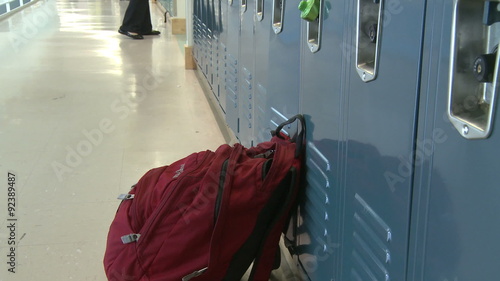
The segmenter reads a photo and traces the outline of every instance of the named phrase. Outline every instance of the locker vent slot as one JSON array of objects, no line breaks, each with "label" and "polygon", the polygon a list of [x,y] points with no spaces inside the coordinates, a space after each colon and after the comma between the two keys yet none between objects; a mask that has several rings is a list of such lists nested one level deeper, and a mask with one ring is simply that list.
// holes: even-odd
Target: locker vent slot
[{"label": "locker vent slot", "polygon": [[242,68],[243,81],[244,80],[242,84],[242,97],[244,100],[244,104],[242,109],[244,113],[243,115],[246,120],[246,125],[249,129],[253,127],[253,98],[252,94],[253,82],[253,76],[251,72],[244,66]]},{"label": "locker vent slot", "polygon": [[[301,233],[299,244],[306,247],[307,251],[298,257],[305,270],[312,274],[319,266],[330,266],[338,247],[334,233],[329,230],[336,220],[332,211],[334,202],[330,197],[332,192],[330,184],[331,170],[324,169],[330,165],[325,163],[326,157],[317,149],[315,150],[308,150],[306,181],[307,185],[302,213],[303,222],[299,236]],[[315,147],[312,143],[308,143],[308,148]],[[324,263],[323,265],[319,265],[319,263]]]},{"label": "locker vent slot", "polygon": [[224,112],[226,112],[226,95],[227,95],[225,87],[227,84],[227,79],[226,75],[227,71],[227,48],[222,39],[219,43],[217,59],[217,69],[218,91],[219,103]]},{"label": "locker vent slot", "polygon": [[232,90],[234,89],[228,88],[227,91],[227,96],[230,102],[230,105],[233,105],[235,109],[236,108],[238,107],[237,94]]},{"label": "locker vent slot", "polygon": [[[269,121],[269,125],[273,130],[277,128],[280,124],[289,119],[277,109],[275,107],[271,107],[271,115]],[[290,129],[292,128],[291,125],[287,125],[289,126],[285,126],[281,132],[289,136],[290,136],[291,131]]]},{"label": "locker vent slot", "polygon": [[325,171],[329,171],[331,170],[331,166],[329,161],[319,150],[311,141],[307,145],[308,151],[310,156],[319,166],[321,170]]},{"label": "locker vent slot", "polygon": [[257,141],[262,142],[270,139],[271,137],[270,131],[275,128],[270,128],[266,122],[268,114],[266,110],[267,100],[268,99],[267,95],[267,91],[263,85],[258,82],[255,93],[255,106],[256,128],[258,128],[258,132],[256,132],[257,136]]},{"label": "locker vent slot", "polygon": [[230,103],[226,106],[230,106],[236,108],[238,107],[238,63],[237,59],[235,59],[233,55],[229,54],[228,53],[226,61],[226,85],[227,95]]},{"label": "locker vent slot", "polygon": [[209,68],[211,71],[213,60],[212,53],[213,55],[212,44],[212,32],[209,28],[206,33],[205,46],[205,54],[206,59],[205,64],[205,74],[208,78],[208,82],[212,85],[212,81],[211,77],[208,77],[210,73],[209,72]]},{"label": "locker vent slot", "polygon": [[353,239],[353,267],[351,270],[351,276],[353,280],[377,280],[390,281],[390,276],[386,267],[391,263],[391,257],[389,248],[392,238],[392,234],[391,230],[388,226],[363,199],[359,194],[355,194],[355,200],[354,226]]}]

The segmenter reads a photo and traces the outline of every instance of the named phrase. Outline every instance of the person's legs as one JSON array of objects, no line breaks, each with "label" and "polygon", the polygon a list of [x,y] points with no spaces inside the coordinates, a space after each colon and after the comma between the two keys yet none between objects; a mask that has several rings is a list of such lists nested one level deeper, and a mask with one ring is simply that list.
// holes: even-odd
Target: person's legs
[{"label": "person's legs", "polygon": [[143,5],[147,6],[145,8],[147,11],[142,18],[142,21],[140,25],[139,33],[142,34],[147,34],[151,32],[152,30],[152,25],[151,20],[150,9],[149,0],[141,0],[146,3]]},{"label": "person's legs", "polygon": [[122,25],[120,28],[121,31],[135,33],[140,33],[145,31],[150,31],[152,27],[149,6],[149,0],[130,0],[129,4],[125,13]]}]

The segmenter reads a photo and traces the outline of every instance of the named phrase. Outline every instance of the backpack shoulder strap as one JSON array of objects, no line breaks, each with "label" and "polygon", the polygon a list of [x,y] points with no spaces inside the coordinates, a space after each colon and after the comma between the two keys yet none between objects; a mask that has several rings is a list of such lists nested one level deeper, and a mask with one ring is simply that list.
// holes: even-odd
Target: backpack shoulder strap
[{"label": "backpack shoulder strap", "polygon": [[286,197],[282,206],[276,217],[272,220],[266,233],[265,238],[260,246],[256,256],[249,280],[256,281],[268,281],[270,274],[273,269],[278,251],[281,234],[287,221],[288,215],[294,205],[299,185],[297,181],[298,172],[293,166],[288,173],[284,182],[285,186],[283,186],[288,192],[286,193]]}]

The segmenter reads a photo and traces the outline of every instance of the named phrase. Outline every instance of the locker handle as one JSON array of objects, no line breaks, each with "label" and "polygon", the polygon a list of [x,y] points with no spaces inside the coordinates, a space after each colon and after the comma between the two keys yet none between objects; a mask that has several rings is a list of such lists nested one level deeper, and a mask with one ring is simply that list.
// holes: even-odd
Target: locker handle
[{"label": "locker handle", "polygon": [[240,9],[241,13],[245,13],[247,9],[247,0],[241,0],[241,7]]},{"label": "locker handle", "polygon": [[357,71],[363,82],[369,82],[375,80],[377,76],[379,60],[380,46],[380,42],[383,26],[383,20],[384,0],[358,0],[357,11],[356,45],[356,58],[355,62]]},{"label": "locker handle", "polygon": [[325,16],[323,15],[324,11],[324,0],[307,0],[307,2],[304,1],[299,4],[299,10],[301,10],[301,17],[307,21],[307,27],[306,25],[307,35],[307,44],[309,49],[312,53],[316,53],[320,50],[321,44],[322,24]]},{"label": "locker handle", "polygon": [[284,7],[285,3],[283,2],[286,0],[273,0],[272,17],[272,27],[275,34],[277,34],[281,33],[283,28],[284,12]]},{"label": "locker handle", "polygon": [[500,85],[498,84],[500,59],[497,51],[500,38],[494,38],[500,31],[499,18],[500,20],[500,2],[465,0],[454,0],[450,54],[447,114],[449,119],[460,135],[467,139],[485,139],[489,137],[492,131],[496,99]]},{"label": "locker handle", "polygon": [[257,0],[256,5],[256,17],[258,21],[262,21],[264,16],[264,0]]}]

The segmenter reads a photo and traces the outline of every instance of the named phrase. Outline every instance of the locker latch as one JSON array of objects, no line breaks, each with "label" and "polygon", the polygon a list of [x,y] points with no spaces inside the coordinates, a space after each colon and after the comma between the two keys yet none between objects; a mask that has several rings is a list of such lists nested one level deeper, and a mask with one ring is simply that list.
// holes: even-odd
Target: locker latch
[{"label": "locker latch", "polygon": [[382,19],[383,15],[383,0],[358,0],[357,12],[356,47],[356,69],[363,82],[368,82],[376,79],[378,67],[380,43],[380,39],[383,25]]},{"label": "locker latch", "polygon": [[283,28],[284,10],[285,0],[273,0],[272,17],[272,27],[275,34],[280,34]]},{"label": "locker latch", "polygon": [[245,13],[247,9],[247,0],[241,0],[240,12],[243,13]]},{"label": "locker latch", "polygon": [[500,10],[500,3],[491,1],[459,0],[454,0],[453,22],[452,27],[448,97],[448,117],[453,125],[464,138],[471,139],[487,139],[491,133],[495,106],[495,101],[498,90],[499,67],[498,45],[500,41]]},{"label": "locker latch", "polygon": [[264,0],[257,0],[256,3],[256,17],[258,21],[262,21],[264,17]]},{"label": "locker latch", "polygon": [[309,50],[313,53],[318,52],[320,48],[321,44],[322,24],[323,20],[323,16],[324,0],[304,0],[299,3],[299,7],[298,7],[301,12],[301,18],[307,21],[307,28],[306,26],[307,34],[307,43]]}]

